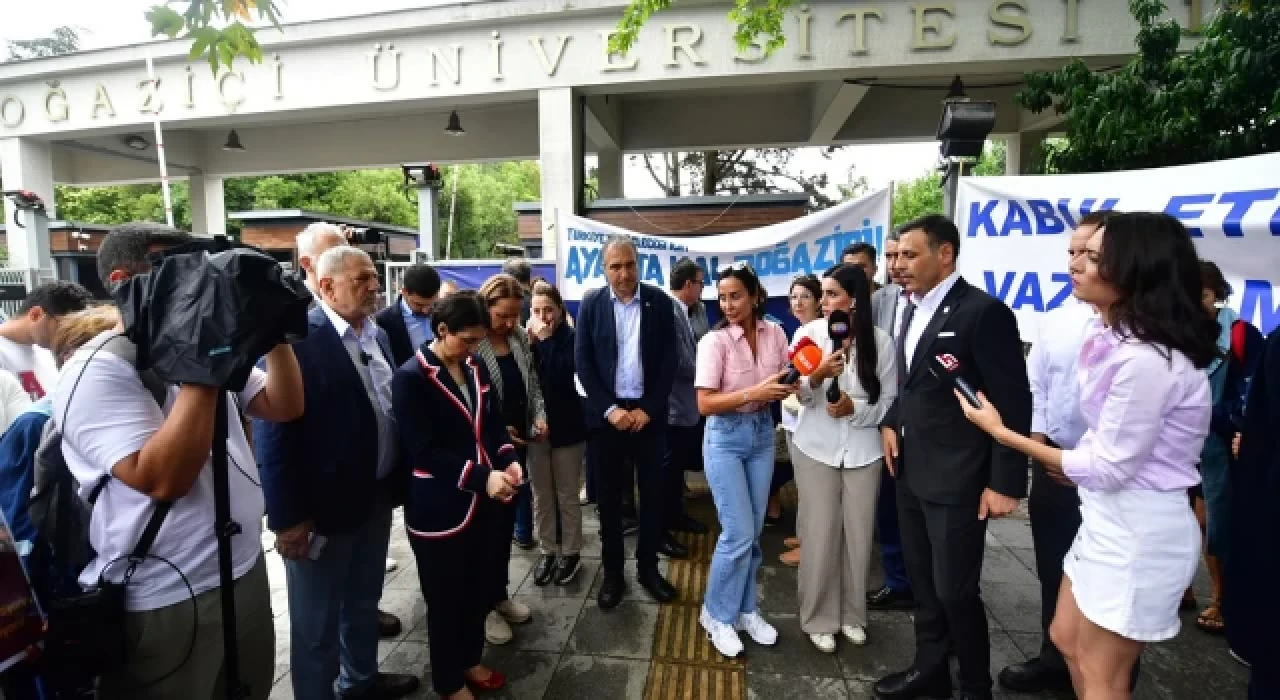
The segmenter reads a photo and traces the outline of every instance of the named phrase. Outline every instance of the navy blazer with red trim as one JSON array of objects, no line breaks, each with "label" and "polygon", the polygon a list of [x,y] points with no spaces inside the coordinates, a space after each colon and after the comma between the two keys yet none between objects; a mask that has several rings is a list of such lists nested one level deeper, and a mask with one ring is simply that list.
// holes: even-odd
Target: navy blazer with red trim
[{"label": "navy blazer with red trim", "polygon": [[411,536],[426,538],[444,538],[460,533],[470,525],[475,516],[480,499],[490,497],[485,489],[492,469],[502,470],[517,461],[516,451],[509,439],[498,402],[490,399],[493,394],[489,373],[473,355],[466,358],[463,368],[470,385],[470,396],[474,411],[460,398],[460,389],[439,359],[424,346],[396,371],[392,384],[394,414],[403,455],[412,471],[408,502],[405,506],[406,529]]}]

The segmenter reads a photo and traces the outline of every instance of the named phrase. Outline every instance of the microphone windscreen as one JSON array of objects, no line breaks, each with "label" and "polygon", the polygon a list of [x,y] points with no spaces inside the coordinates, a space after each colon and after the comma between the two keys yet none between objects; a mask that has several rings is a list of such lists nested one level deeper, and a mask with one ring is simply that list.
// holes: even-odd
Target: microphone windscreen
[{"label": "microphone windscreen", "polygon": [[815,344],[811,343],[802,347],[798,347],[792,358],[792,364],[803,376],[807,376],[813,373],[822,361],[823,357],[823,351]]},{"label": "microphone windscreen", "polygon": [[808,336],[804,336],[799,339],[789,353],[789,358],[794,358],[797,353],[804,348],[809,347],[817,347],[816,343]]},{"label": "microphone windscreen", "polygon": [[837,310],[828,315],[828,331],[829,335],[838,347],[850,334],[850,320],[849,314],[843,311]]}]

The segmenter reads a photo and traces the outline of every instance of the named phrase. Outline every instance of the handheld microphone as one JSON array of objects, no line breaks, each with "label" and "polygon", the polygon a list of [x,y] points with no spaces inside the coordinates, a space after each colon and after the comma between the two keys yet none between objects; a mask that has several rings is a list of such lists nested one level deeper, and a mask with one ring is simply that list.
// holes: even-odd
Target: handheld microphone
[{"label": "handheld microphone", "polygon": [[789,385],[798,380],[800,376],[807,376],[813,372],[822,361],[822,350],[809,337],[802,337],[790,354],[791,365],[786,375],[780,380],[780,384]]},{"label": "handheld microphone", "polygon": [[[837,309],[828,315],[828,331],[833,343],[833,352],[843,352],[843,346],[850,334],[850,318],[848,313]],[[829,403],[837,403],[840,399],[839,377],[832,377],[832,383],[827,387],[826,398]]]},{"label": "handheld microphone", "polygon": [[949,379],[954,386],[962,395],[970,405],[977,409],[982,409],[982,404],[973,389],[959,373],[960,365],[959,361],[951,353],[941,353],[936,355],[931,363],[930,372],[940,379]]}]

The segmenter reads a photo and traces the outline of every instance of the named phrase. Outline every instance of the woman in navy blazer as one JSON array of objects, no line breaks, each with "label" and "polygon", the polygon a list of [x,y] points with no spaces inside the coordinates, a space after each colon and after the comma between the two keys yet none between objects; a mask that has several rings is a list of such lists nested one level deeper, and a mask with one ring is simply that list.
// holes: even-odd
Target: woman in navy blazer
[{"label": "woman in navy blazer", "polygon": [[492,601],[485,594],[497,576],[506,577],[506,569],[495,571],[490,557],[476,556],[476,552],[492,545],[502,503],[511,501],[523,473],[492,391],[490,375],[473,354],[486,333],[487,312],[474,292],[460,292],[436,303],[432,315],[435,339],[424,345],[396,372],[393,381],[393,407],[403,452],[413,470],[404,520],[417,563],[422,592],[426,601],[433,687],[443,698],[472,699],[471,689],[490,692],[504,686],[506,677],[479,664],[484,644],[483,623]]}]

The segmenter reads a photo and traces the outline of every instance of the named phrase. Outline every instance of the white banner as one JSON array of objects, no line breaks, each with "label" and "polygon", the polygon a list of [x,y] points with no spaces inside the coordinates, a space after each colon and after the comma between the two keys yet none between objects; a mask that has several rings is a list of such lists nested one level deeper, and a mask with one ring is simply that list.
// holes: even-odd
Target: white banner
[{"label": "white banner", "polygon": [[1229,305],[1266,334],[1280,323],[1280,154],[1268,154],[1232,160],[1140,171],[1077,175],[963,178],[959,184],[957,218],[962,240],[958,268],[968,281],[1007,303],[1016,313],[1024,340],[1033,341],[1041,313],[1058,306],[1071,294],[1066,250],[1068,236],[1081,216],[1098,209],[1125,211],[1163,211],[1180,218],[1193,234],[1200,256],[1219,265],[1233,290]]},{"label": "white banner", "polygon": [[682,258],[689,257],[703,267],[709,283],[704,291],[704,299],[716,299],[716,290],[713,281],[717,270],[737,260],[749,260],[772,296],[786,296],[793,276],[809,273],[820,274],[839,261],[841,249],[854,242],[868,242],[882,254],[884,234],[889,230],[891,197],[888,188],[801,218],[751,230],[698,237],[668,237],[638,233],[578,216],[562,214],[558,215],[557,266],[557,285],[565,300],[580,301],[585,291],[605,284],[601,253],[602,244],[609,236],[617,234],[631,236],[639,251],[640,280],[667,289],[671,266]]}]

